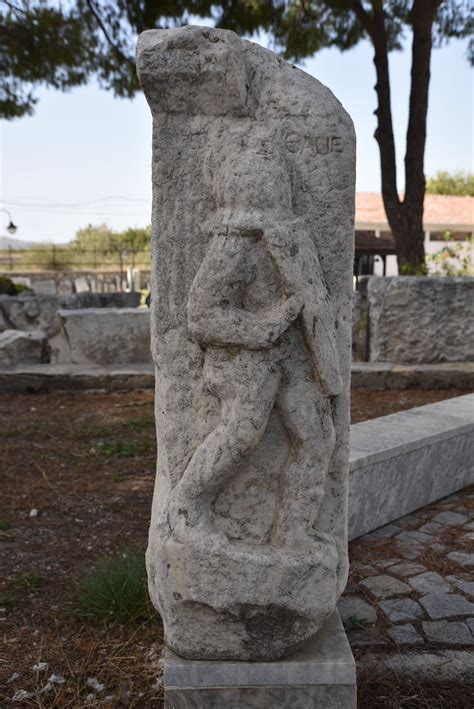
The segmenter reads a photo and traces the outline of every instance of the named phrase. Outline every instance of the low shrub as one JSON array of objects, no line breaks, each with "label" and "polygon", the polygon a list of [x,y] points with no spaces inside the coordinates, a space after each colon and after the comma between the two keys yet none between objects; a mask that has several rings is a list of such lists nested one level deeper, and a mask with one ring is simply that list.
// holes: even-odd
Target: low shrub
[{"label": "low shrub", "polygon": [[129,552],[115,557],[100,559],[80,582],[76,593],[74,613],[80,617],[122,623],[150,620],[157,615],[148,596],[145,560],[143,553]]}]

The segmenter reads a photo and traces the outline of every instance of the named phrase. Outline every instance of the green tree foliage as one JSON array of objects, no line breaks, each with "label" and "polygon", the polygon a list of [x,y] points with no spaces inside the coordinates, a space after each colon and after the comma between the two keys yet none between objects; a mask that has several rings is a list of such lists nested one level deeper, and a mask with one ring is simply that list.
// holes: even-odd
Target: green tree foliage
[{"label": "green tree foliage", "polygon": [[[471,36],[474,30],[474,7],[466,0],[222,0],[221,4],[206,0],[78,0],[74,3],[58,0],[0,0],[0,17],[3,72],[0,114],[9,119],[32,111],[36,99],[32,93],[35,86],[44,84],[64,89],[83,83],[93,77],[118,96],[129,97],[139,90],[134,63],[135,42],[137,34],[146,29],[172,27],[187,24],[194,17],[206,18],[210,23],[248,36],[265,30],[287,59],[300,60],[326,47],[337,47],[343,51],[351,48],[364,38],[372,44],[376,74],[377,124],[375,135],[380,151],[382,194],[386,213],[396,244],[399,267],[407,266],[415,272],[424,266],[423,204],[425,192],[424,160],[431,51],[450,39]],[[411,35],[412,60],[408,127],[406,140],[404,197],[400,198],[397,187],[397,168],[393,127],[388,54],[400,48]],[[474,43],[471,43],[470,60],[474,58]]]},{"label": "green tree foliage", "polygon": [[426,191],[428,194],[449,195],[474,196],[474,173],[461,172],[449,173],[446,171],[439,171],[432,177],[427,180]]},{"label": "green tree foliage", "polygon": [[150,242],[151,230],[150,226],[143,228],[129,228],[122,232],[118,232],[111,230],[105,223],[97,226],[90,225],[77,231],[75,239],[70,245],[75,250],[88,252],[95,251],[102,253],[116,253],[120,252],[135,253],[147,251],[150,249]]}]

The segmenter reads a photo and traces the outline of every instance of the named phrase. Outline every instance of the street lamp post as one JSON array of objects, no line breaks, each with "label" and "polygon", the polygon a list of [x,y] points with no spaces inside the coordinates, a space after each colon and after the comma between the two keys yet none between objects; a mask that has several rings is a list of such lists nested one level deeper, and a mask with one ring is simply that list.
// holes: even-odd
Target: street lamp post
[{"label": "street lamp post", "polygon": [[0,212],[4,212],[7,214],[10,221],[6,228],[9,233],[13,235],[15,234],[17,230],[17,226],[13,223],[11,214],[8,210],[4,208],[0,208]]}]

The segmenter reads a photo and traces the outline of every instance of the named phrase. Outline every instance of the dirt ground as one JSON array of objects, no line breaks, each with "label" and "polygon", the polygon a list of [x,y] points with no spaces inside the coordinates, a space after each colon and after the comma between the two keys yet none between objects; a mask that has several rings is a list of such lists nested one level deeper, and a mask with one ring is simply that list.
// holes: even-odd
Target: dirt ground
[{"label": "dirt ground", "polygon": [[[153,415],[153,391],[110,394],[89,394],[5,395],[0,398],[0,490],[0,600],[0,643],[0,707],[126,707],[143,709],[161,707],[162,689],[159,682],[162,635],[159,622],[140,625],[105,625],[77,619],[71,611],[76,584],[97,558],[128,550],[144,551],[149,520],[156,454]],[[357,390],[353,392],[352,421],[356,422],[469,392],[416,390],[371,392]],[[48,691],[43,691],[51,674],[59,676]],[[361,707],[383,707],[367,697]],[[14,704],[13,696],[22,690],[28,695]],[[403,701],[400,706],[430,706]],[[94,680],[106,686],[100,690],[94,689]]]}]

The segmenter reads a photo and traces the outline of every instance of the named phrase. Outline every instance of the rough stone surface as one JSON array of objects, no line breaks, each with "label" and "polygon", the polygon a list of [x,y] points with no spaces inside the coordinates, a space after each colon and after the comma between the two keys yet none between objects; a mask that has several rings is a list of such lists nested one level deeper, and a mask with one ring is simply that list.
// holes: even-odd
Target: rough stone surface
[{"label": "rough stone surface", "polygon": [[407,594],[411,592],[410,586],[400,580],[388,575],[380,575],[371,577],[360,582],[360,584],[363,588],[367,589],[372,596],[376,598],[389,598],[393,596]]},{"label": "rough stone surface", "polygon": [[463,621],[447,621],[440,620],[436,621],[422,621],[423,630],[428,641],[434,643],[442,645],[474,645],[474,640],[468,626]]},{"label": "rough stone surface", "polygon": [[163,618],[167,645],[185,658],[276,660],[314,635],[335,606],[347,580],[347,493],[355,145],[352,121],[328,89],[308,75],[286,63],[271,52],[225,31],[194,26],[171,30],[143,32],[138,41],[137,71],[153,115],[153,183],[152,348],[156,369],[156,412],[158,439],[158,469],[147,557],[150,593]]},{"label": "rough stone surface", "polygon": [[461,616],[470,616],[474,615],[474,604],[468,600],[463,596],[451,593],[429,593],[418,600],[425,609],[432,620]]},{"label": "rough stone surface", "polygon": [[0,333],[0,366],[10,368],[22,363],[31,364],[41,363],[47,360],[48,354],[46,339],[43,333],[39,332],[28,332],[8,329]]},{"label": "rough stone surface", "polygon": [[423,565],[413,562],[408,561],[406,562],[396,563],[390,566],[390,573],[392,573],[404,577],[408,577],[417,574],[421,574],[427,570]]},{"label": "rough stone surface", "polygon": [[452,590],[450,586],[437,572],[426,572],[408,579],[408,583],[417,591],[422,594],[439,593],[448,593]]},{"label": "rough stone surface", "polygon": [[459,577],[454,575],[446,576],[447,581],[453,584],[467,595],[474,596],[474,581],[470,581]]},{"label": "rough stone surface", "polygon": [[368,291],[370,334],[370,360],[381,362],[414,363],[459,362],[473,361],[474,320],[465,316],[474,301],[474,277],[428,278],[427,277],[404,277],[369,278]]},{"label": "rough stone surface", "polygon": [[0,296],[0,323],[4,324],[4,329],[14,329],[28,331],[43,331],[49,339],[59,332],[61,323],[58,311],[62,309],[71,309],[110,307],[120,308],[127,307],[137,307],[140,303],[140,293],[96,293],[84,292],[70,295],[38,295],[30,293],[24,293],[17,296]]},{"label": "rough stone surface", "polygon": [[412,653],[398,653],[383,658],[380,654],[368,655],[364,658],[363,665],[365,670],[371,670],[379,675],[388,671],[392,677],[405,681],[412,678],[418,684],[422,682],[443,683],[445,682],[472,685],[474,680],[472,669],[472,651],[462,650],[451,650],[439,651],[434,652]]},{"label": "rough stone surface", "polygon": [[416,630],[412,624],[406,623],[407,624],[392,627],[387,631],[392,640],[399,646],[416,646],[424,644],[424,640]]},{"label": "rough stone surface", "polygon": [[441,524],[448,526],[455,526],[463,524],[468,521],[467,517],[456,512],[448,511],[444,511],[435,516],[432,521]]},{"label": "rough stone surface", "polygon": [[343,622],[349,621],[353,619],[371,624],[375,623],[377,619],[377,614],[375,608],[362,599],[356,596],[344,596],[338,600],[337,607]]},{"label": "rough stone surface", "polygon": [[474,553],[462,552],[451,552],[447,555],[447,559],[460,565],[465,567],[472,568],[474,567]]},{"label": "rough stone surface", "polygon": [[414,620],[423,615],[423,611],[419,604],[414,600],[410,598],[401,598],[397,599],[391,599],[383,601],[379,605],[389,620],[395,623]]},{"label": "rough stone surface", "polygon": [[88,308],[80,310],[61,310],[60,314],[65,341],[64,345],[58,349],[56,362],[61,363],[70,362],[74,364],[95,364],[105,366],[142,363],[150,360],[150,313],[148,309],[134,308]]}]

